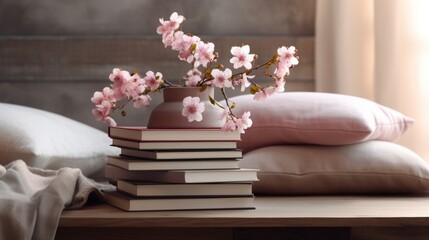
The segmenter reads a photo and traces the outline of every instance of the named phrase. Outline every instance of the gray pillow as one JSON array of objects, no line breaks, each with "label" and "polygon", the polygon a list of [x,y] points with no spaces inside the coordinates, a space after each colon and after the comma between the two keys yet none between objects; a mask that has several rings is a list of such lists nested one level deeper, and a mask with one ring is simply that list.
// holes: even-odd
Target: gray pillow
[{"label": "gray pillow", "polygon": [[240,167],[260,169],[258,176],[260,181],[254,183],[253,191],[257,194],[325,194],[358,193],[398,193],[419,192],[429,190],[429,163],[407,148],[394,143],[382,141],[370,141],[351,145],[339,146],[291,145],[273,146],[262,148],[246,153],[240,163]]}]

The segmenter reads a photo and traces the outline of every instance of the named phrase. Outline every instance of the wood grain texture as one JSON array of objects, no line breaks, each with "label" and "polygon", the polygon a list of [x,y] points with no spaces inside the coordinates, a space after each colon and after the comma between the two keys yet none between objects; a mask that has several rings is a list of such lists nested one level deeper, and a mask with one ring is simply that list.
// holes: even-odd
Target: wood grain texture
[{"label": "wood grain texture", "polygon": [[272,240],[285,240],[283,239],[292,240],[333,240],[331,239],[340,240],[346,240],[350,239],[350,228],[336,228],[332,227],[328,228],[311,228],[307,227],[297,228],[276,228],[268,227],[266,228],[238,228],[234,229],[234,240],[263,240],[267,239]]},{"label": "wood grain texture", "polygon": [[84,227],[82,228],[59,228],[54,239],[61,240],[92,240],[96,239],[111,240],[124,239],[131,240],[135,239],[144,240],[186,240],[193,239],[216,240],[233,240],[233,229],[229,228],[147,228],[143,227],[135,228],[108,228],[100,229],[88,227]]},{"label": "wood grain texture", "polygon": [[104,229],[86,227],[76,228],[58,228],[55,239],[60,240],[72,240],[76,239],[83,240],[102,239],[106,240],[121,239],[164,240],[186,240],[193,239],[216,240],[263,240],[267,239],[274,240],[281,240],[285,239],[292,240],[346,240],[350,238],[350,228],[147,228],[143,227],[137,228],[102,228]]},{"label": "wood grain texture", "polygon": [[[191,67],[186,62],[180,61],[177,57],[177,52],[170,49],[165,49],[159,37],[31,37],[2,37],[0,41],[0,82],[5,81],[101,81],[109,83],[108,77],[114,67],[118,67],[132,71],[137,71],[144,74],[148,70],[163,72],[164,79],[172,81],[181,79]],[[260,63],[272,58],[278,47],[295,45],[299,50],[300,64],[293,69],[288,81],[314,81],[314,37],[204,37],[208,40],[215,43],[220,56],[219,62],[229,67],[230,51],[231,46],[239,46],[243,44],[249,44],[253,52],[258,54]]]},{"label": "wood grain texture", "polygon": [[126,0],[119,3],[115,0],[63,1],[41,0],[36,1],[26,0],[0,0],[0,35],[49,35],[53,36],[112,35],[155,35],[155,28],[159,23],[158,19],[162,17],[168,19],[171,13],[175,11],[186,16],[187,20],[185,27],[186,31],[199,35],[262,35],[271,34],[280,35],[307,36],[314,35],[315,0],[175,0]]},{"label": "wood grain texture", "polygon": [[402,240],[406,239],[419,240],[425,240],[429,239],[429,228],[425,227],[395,227],[397,228],[389,227],[379,227],[375,228],[361,227],[351,228],[351,240]]},{"label": "wood grain texture", "polygon": [[141,226],[150,227],[393,227],[416,226],[429,226],[429,195],[422,196],[316,196],[294,197],[256,197],[256,210],[218,211],[177,211],[155,212],[124,212],[107,205],[100,205],[76,211],[65,211],[62,215],[59,223],[60,227],[137,227]]}]

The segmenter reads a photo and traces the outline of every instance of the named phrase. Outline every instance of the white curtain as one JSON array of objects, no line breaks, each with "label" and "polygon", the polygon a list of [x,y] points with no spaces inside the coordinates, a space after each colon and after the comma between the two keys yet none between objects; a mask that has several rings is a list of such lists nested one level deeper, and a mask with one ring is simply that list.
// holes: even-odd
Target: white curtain
[{"label": "white curtain", "polygon": [[401,139],[399,143],[413,150],[429,161],[429,15],[429,0],[317,0],[316,35],[316,90],[322,92],[332,92],[352,95],[367,98],[397,110],[415,119],[416,123]]}]

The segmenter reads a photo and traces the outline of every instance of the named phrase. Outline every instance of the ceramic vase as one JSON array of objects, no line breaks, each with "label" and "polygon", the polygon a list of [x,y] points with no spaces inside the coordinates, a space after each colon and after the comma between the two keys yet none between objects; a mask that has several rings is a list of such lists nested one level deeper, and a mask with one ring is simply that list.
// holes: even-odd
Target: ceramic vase
[{"label": "ceramic vase", "polygon": [[[214,88],[208,87],[205,91],[201,92],[199,87],[172,87],[163,89],[163,102],[154,108],[151,112],[147,127],[150,128],[172,129],[183,128],[187,129],[204,128],[222,128],[223,122],[219,118],[221,109],[211,104],[209,100],[209,96],[214,96]],[[183,103],[183,99],[188,96],[199,97],[201,102],[204,102],[205,106],[205,110],[202,114],[203,120],[199,122],[195,121],[189,122],[187,118],[182,115]]]}]

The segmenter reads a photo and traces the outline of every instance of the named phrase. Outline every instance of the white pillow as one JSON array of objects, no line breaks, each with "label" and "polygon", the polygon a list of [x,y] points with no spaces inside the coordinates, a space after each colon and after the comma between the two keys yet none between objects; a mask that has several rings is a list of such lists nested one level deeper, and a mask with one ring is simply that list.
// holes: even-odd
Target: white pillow
[{"label": "white pillow", "polygon": [[81,123],[60,115],[28,107],[4,103],[0,103],[0,165],[5,165],[15,160],[20,159],[25,161],[27,165],[47,169],[58,169],[64,167],[80,168],[85,176],[99,176],[103,169],[106,163],[106,156],[120,153],[118,149],[110,146],[111,142],[106,133]]}]

